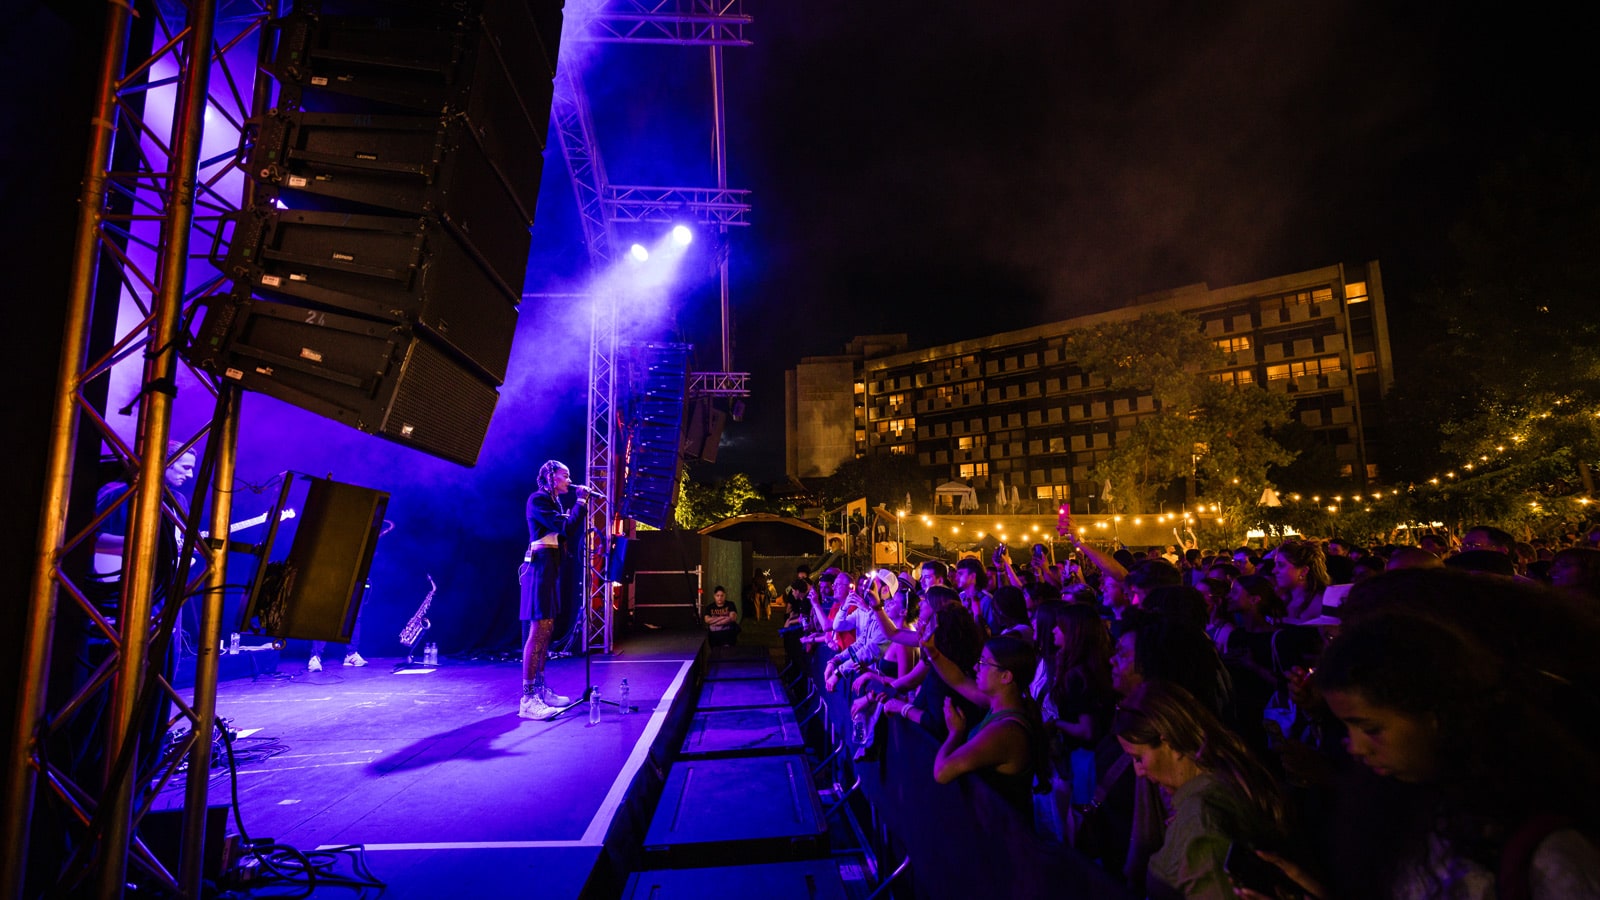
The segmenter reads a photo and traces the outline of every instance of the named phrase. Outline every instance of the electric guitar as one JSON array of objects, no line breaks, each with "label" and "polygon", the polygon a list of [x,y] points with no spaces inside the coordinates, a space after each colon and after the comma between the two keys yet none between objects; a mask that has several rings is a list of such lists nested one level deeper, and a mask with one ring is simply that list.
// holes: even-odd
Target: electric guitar
[{"label": "electric guitar", "polygon": [[[94,575],[101,581],[121,575],[122,557],[120,553],[94,552],[92,562]],[[255,517],[230,524],[229,535],[267,523],[271,513],[264,513]],[[297,514],[295,508],[285,508],[280,515],[280,521],[294,519]],[[174,528],[175,537],[181,544],[182,534],[180,529]],[[200,531],[201,537],[206,539],[210,536],[208,531]]]}]

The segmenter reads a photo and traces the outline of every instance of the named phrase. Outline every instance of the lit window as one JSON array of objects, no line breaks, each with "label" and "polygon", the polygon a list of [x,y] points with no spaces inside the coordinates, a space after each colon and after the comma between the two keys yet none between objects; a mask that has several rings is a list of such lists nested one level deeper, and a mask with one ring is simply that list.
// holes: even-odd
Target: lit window
[{"label": "lit window", "polygon": [[1368,290],[1366,282],[1355,282],[1346,285],[1345,290],[1345,296],[1347,304],[1353,304],[1369,301]]}]

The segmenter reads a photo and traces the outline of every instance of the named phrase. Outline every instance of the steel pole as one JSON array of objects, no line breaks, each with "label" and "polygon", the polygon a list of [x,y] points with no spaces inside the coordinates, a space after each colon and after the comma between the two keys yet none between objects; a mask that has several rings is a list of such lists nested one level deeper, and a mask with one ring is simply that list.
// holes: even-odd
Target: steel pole
[{"label": "steel pole", "polygon": [[55,572],[64,540],[79,419],[74,408],[86,351],[89,315],[94,286],[117,106],[116,85],[125,63],[131,10],[125,3],[107,2],[105,32],[76,230],[65,320],[50,429],[45,488],[28,600],[18,704],[7,760],[4,810],[0,833],[5,848],[0,897],[20,898],[24,887],[29,839],[29,820],[36,788],[34,755],[45,698],[56,614],[57,584]]},{"label": "steel pole", "polygon": [[[104,825],[99,849],[97,895],[105,900],[120,898],[125,885],[128,850],[133,829],[133,799],[139,776],[138,724],[134,719],[146,675],[149,626],[156,575],[156,547],[163,524],[162,510],[172,409],[175,397],[176,353],[187,265],[210,70],[210,60],[216,10],[209,0],[195,0],[189,8],[185,58],[167,175],[167,202],[159,260],[159,290],[153,301],[155,314],[142,387],[139,429],[140,473],[129,516],[129,544],[124,560],[123,597],[118,613],[122,644],[118,674],[113,685],[108,726],[107,760],[117,760],[127,742],[135,742],[122,776],[109,785],[95,818]],[[167,602],[182,602],[182,597],[168,597]]]},{"label": "steel pole", "polygon": [[191,744],[186,779],[179,884],[186,897],[199,898],[202,894],[205,827],[213,742],[211,738],[215,718],[228,539],[230,531],[235,478],[241,395],[237,387],[224,382],[220,387],[212,438],[216,464],[209,534],[218,536],[201,608],[193,699],[195,741]]},{"label": "steel pole", "polygon": [[[713,146],[718,190],[727,189],[726,112],[724,90],[724,71],[721,45],[713,45],[710,50],[713,110]],[[728,228],[724,225],[719,228],[718,248],[721,328],[722,373],[732,372],[731,351],[730,284]]]}]

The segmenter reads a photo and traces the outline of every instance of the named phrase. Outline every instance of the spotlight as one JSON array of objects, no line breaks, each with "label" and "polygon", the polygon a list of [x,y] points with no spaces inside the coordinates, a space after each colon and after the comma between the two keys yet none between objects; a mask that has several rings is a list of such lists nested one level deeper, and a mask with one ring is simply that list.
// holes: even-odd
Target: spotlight
[{"label": "spotlight", "polygon": [[681,247],[689,245],[693,239],[693,232],[687,226],[681,225],[676,225],[671,231],[671,238],[674,244]]},{"label": "spotlight", "polygon": [[650,255],[648,249],[641,244],[635,243],[630,248],[629,254],[632,259],[637,262],[642,263],[648,260]]}]

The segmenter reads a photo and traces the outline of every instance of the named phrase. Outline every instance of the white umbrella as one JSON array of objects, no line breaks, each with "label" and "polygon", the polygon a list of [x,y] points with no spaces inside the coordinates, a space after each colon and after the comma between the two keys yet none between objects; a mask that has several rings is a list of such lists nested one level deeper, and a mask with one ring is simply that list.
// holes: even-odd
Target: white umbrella
[{"label": "white umbrella", "polygon": [[1011,489],[1010,504],[1013,511],[1019,510],[1021,501],[1020,492],[1018,486],[1013,485]]},{"label": "white umbrella", "polygon": [[996,481],[997,488],[996,503],[996,510],[999,511],[1006,507],[1008,500],[1007,490],[1003,476],[997,476]]},{"label": "white umbrella", "polygon": [[1280,507],[1282,504],[1276,491],[1272,487],[1267,487],[1263,492],[1258,502],[1258,505],[1268,507]]}]

